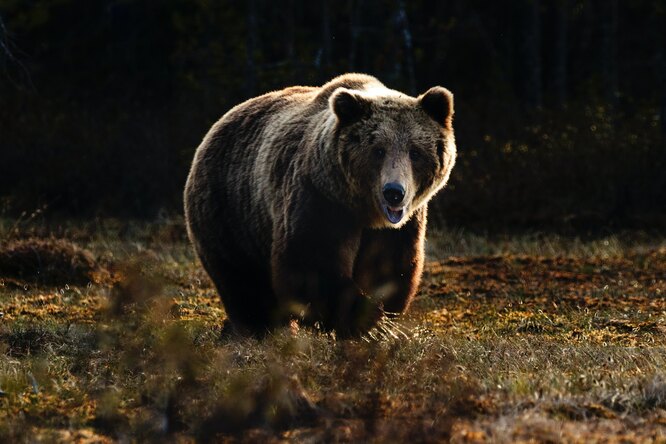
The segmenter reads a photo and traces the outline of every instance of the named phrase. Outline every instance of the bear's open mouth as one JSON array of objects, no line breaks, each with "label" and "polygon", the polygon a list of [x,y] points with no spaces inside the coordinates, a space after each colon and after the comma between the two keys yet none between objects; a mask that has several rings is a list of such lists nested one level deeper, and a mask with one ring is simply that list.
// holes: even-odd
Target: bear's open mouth
[{"label": "bear's open mouth", "polygon": [[391,223],[396,224],[400,222],[404,214],[404,207],[399,208],[391,207],[387,205],[383,205],[384,212],[387,218]]}]

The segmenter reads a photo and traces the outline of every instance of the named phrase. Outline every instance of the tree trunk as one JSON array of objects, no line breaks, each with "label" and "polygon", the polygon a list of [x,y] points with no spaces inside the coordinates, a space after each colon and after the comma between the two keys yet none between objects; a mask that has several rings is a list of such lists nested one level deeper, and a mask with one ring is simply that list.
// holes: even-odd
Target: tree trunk
[{"label": "tree trunk", "polygon": [[352,72],[356,70],[356,58],[358,39],[360,32],[360,27],[359,23],[363,0],[354,1],[356,0],[349,0],[350,20],[350,38],[349,61],[349,70]]},{"label": "tree trunk", "polygon": [[256,10],[256,0],[248,0],[247,3],[246,27],[247,25],[246,46],[246,72],[245,87],[247,97],[252,97],[256,95],[257,81],[257,72],[255,58],[255,54],[257,46],[258,36],[258,32]]},{"label": "tree trunk", "polygon": [[541,77],[542,73],[541,60],[541,32],[540,9],[540,0],[527,0],[524,4],[524,22],[523,47],[525,66],[525,78],[524,85],[525,99],[529,107],[537,108],[542,106],[542,84]]},{"label": "tree trunk", "polygon": [[332,39],[330,25],[330,15],[329,0],[321,0],[321,20],[322,44],[317,65],[319,69],[319,74],[320,80],[324,80],[328,78],[331,65],[331,41]]},{"label": "tree trunk", "polygon": [[412,95],[416,95],[416,83],[414,62],[413,53],[413,40],[407,16],[405,2],[402,0],[398,0],[398,9],[396,19],[396,23],[401,32],[403,40],[405,55],[405,60],[408,84],[408,92]]},{"label": "tree trunk", "polygon": [[618,20],[618,0],[602,0],[602,41],[601,56],[602,94],[607,103],[613,108],[616,108],[619,92],[618,84],[617,61],[617,42]]},{"label": "tree trunk", "polygon": [[12,51],[13,45],[9,38],[9,33],[0,15],[0,78],[5,77],[12,86],[19,88],[26,87],[35,90],[29,70],[22,62]]},{"label": "tree trunk", "polygon": [[294,0],[288,0],[286,3],[286,7],[284,11],[285,17],[285,36],[286,40],[285,47],[287,61],[289,72],[289,80],[292,84],[296,82],[300,84],[300,77],[299,68],[296,56],[295,43],[295,28],[296,28],[294,15],[295,11]]},{"label": "tree trunk", "polygon": [[[662,136],[666,136],[666,37],[664,25],[666,25],[666,21],[664,17],[656,18],[655,16],[653,23],[653,33],[652,37],[656,43],[655,50],[655,67],[659,96],[657,105],[659,110],[660,126]],[[666,149],[663,154],[666,155]]]},{"label": "tree trunk", "polygon": [[0,62],[3,66],[5,63],[5,61],[12,57],[8,47],[6,35],[7,34],[5,26],[1,16],[0,17]]},{"label": "tree trunk", "polygon": [[560,0],[556,6],[556,35],[554,61],[553,83],[557,105],[561,107],[565,105],[567,100],[567,72],[568,50],[568,22],[569,0]]},{"label": "tree trunk", "polygon": [[666,137],[666,61],[664,58],[664,49],[662,49],[662,54],[660,70],[661,82],[661,88],[660,111],[660,118],[661,132],[662,136]]},{"label": "tree trunk", "polygon": [[7,71],[10,62],[15,61],[14,55],[11,51],[8,33],[3,21],[2,16],[0,16],[0,67],[3,71]]}]

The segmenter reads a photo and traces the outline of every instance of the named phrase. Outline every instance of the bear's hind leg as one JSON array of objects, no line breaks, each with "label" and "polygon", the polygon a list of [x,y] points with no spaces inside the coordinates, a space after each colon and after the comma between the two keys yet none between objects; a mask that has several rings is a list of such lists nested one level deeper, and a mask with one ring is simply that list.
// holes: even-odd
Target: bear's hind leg
[{"label": "bear's hind leg", "polygon": [[384,309],[387,313],[402,313],[407,309],[418,289],[423,268],[425,231],[426,227],[427,208],[423,207],[415,212],[411,219],[402,227],[398,229],[365,230],[362,235],[360,248],[354,266],[354,280],[364,291],[374,299],[382,301]]}]

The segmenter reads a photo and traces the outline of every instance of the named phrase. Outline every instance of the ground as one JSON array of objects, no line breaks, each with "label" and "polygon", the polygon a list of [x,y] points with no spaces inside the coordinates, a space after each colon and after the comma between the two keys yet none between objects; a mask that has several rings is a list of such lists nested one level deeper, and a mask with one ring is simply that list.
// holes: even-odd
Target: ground
[{"label": "ground", "polygon": [[422,288],[408,316],[388,322],[361,339],[340,341],[330,335],[293,326],[261,340],[232,337],[222,331],[224,313],[214,289],[186,243],[180,221],[141,224],[107,220],[87,223],[0,223],[0,239],[64,238],[91,252],[99,268],[90,271],[89,283],[68,284],[66,275],[32,277],[0,276],[0,441],[110,442],[119,440],[228,441],[439,442],[666,442],[666,239],[644,233],[617,233],[585,239],[541,234],[482,236],[454,230],[429,233],[427,265]]}]

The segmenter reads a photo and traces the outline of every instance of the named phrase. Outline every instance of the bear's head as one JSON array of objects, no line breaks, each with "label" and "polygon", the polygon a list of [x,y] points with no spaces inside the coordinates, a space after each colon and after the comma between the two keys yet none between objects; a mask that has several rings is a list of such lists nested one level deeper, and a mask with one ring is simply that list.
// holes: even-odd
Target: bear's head
[{"label": "bear's head", "polygon": [[381,88],[374,90],[355,90],[343,88],[336,89],[329,99],[329,106],[336,118],[335,124],[337,161],[346,181],[346,186],[355,207],[359,208],[369,220],[370,225],[377,228],[388,227],[398,228],[404,224],[415,210],[427,203],[432,196],[446,184],[455,162],[456,149],[452,125],[453,109],[453,96],[447,89],[438,86],[432,88],[417,98],[407,96],[392,90]]}]

